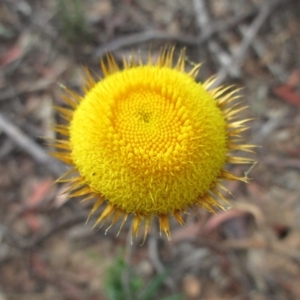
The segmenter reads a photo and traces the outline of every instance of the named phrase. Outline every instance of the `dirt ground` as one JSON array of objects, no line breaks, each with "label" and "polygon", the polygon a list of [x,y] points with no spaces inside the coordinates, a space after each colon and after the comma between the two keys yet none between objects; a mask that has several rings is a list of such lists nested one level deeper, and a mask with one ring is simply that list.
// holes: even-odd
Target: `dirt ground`
[{"label": "dirt ground", "polygon": [[[167,0],[48,0],[0,0],[0,300],[59,300],[178,299],[197,300],[242,299],[265,300],[300,299],[300,54],[300,2],[296,0]],[[248,143],[258,145],[255,156],[257,163],[248,175],[253,179],[247,184],[231,182],[224,183],[234,196],[229,196],[232,209],[214,215],[204,211],[187,216],[185,228],[172,223],[172,242],[152,233],[143,246],[140,239],[131,246],[129,223],[116,238],[117,228],[112,228],[105,236],[105,229],[92,230],[93,220],[85,224],[92,204],[78,199],[68,200],[64,193],[67,184],[54,184],[55,179],[68,168],[49,156],[50,149],[43,137],[56,137],[51,125],[63,122],[52,106],[63,105],[60,84],[80,93],[83,80],[82,66],[87,66],[96,74],[100,74],[99,60],[107,52],[112,52],[118,60],[136,50],[144,57],[150,47],[154,56],[163,45],[176,45],[177,51],[186,46],[189,61],[203,62],[199,82],[217,72],[218,83],[234,84],[243,88],[243,100],[249,107],[244,116],[252,118],[250,130],[244,135]],[[247,167],[239,166],[231,170],[236,174],[247,172]]]}]

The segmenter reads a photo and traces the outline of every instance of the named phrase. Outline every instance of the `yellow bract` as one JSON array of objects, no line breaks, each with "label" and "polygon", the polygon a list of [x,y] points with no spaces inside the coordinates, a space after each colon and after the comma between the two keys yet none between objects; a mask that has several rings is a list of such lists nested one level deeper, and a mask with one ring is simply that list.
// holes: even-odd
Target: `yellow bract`
[{"label": "yellow bract", "polygon": [[68,136],[70,141],[57,141],[56,146],[68,150],[55,154],[58,158],[74,166],[74,170],[79,172],[79,176],[66,179],[72,183],[73,196],[87,195],[97,199],[91,213],[94,213],[106,200],[107,206],[96,222],[105,221],[112,216],[112,225],[121,217],[124,223],[129,214],[134,214],[133,233],[137,233],[141,220],[145,221],[144,232],[146,236],[153,216],[158,216],[161,230],[170,238],[168,219],[172,215],[183,225],[181,214],[194,205],[213,211],[215,207],[222,207],[215,198],[219,197],[225,200],[219,190],[221,178],[246,181],[224,170],[225,163],[252,163],[250,159],[230,155],[230,151],[239,150],[248,151],[252,146],[239,144],[236,138],[246,127],[242,124],[248,120],[229,122],[242,108],[230,108],[230,102],[235,99],[234,92],[226,94],[227,88],[219,88],[209,91],[209,87],[214,81],[211,79],[202,84],[196,82],[194,78],[200,65],[195,66],[188,74],[184,70],[184,52],[182,52],[175,66],[173,66],[173,49],[163,51],[157,62],[153,64],[150,56],[147,64],[137,63],[134,58],[128,60],[124,59],[124,70],[120,71],[112,55],[107,55],[107,65],[102,60],[102,68],[105,78],[96,83],[88,73],[85,94],[82,98],[69,91],[70,97],[64,98],[74,109],[59,109],[70,122],[68,126],[58,126],[57,131]]}]

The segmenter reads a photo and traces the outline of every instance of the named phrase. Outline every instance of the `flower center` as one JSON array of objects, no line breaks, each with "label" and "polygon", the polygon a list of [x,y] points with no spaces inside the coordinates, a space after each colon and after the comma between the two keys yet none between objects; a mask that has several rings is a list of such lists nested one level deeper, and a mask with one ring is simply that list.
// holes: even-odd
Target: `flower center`
[{"label": "flower center", "polygon": [[[120,143],[125,145],[128,152],[128,157],[134,157],[144,160],[148,160],[152,158],[168,157],[172,154],[175,156],[179,154],[179,150],[187,143],[187,138],[192,136],[192,127],[188,118],[188,113],[185,107],[180,104],[181,100],[177,99],[176,103],[169,99],[154,91],[137,90],[128,94],[125,99],[117,99],[117,103],[114,111],[115,119],[114,131],[118,133]],[[180,110],[175,107],[178,101],[177,107],[181,106]]]}]

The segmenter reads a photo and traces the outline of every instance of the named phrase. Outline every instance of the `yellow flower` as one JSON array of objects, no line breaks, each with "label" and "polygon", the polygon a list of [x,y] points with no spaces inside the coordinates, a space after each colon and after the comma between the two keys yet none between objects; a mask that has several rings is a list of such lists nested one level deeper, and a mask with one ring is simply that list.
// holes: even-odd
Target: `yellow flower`
[{"label": "yellow flower", "polygon": [[[71,197],[84,196],[88,199],[96,199],[90,214],[94,214],[102,204],[107,205],[98,218],[95,225],[111,220],[111,226],[122,218],[121,228],[129,215],[133,214],[132,229],[133,235],[137,234],[140,224],[144,220],[144,237],[148,233],[153,217],[157,215],[161,230],[170,239],[169,217],[173,216],[182,226],[184,222],[182,216],[189,208],[202,207],[212,212],[217,208],[223,208],[219,200],[226,201],[219,189],[227,190],[219,182],[224,179],[248,181],[246,177],[238,177],[224,169],[226,163],[235,164],[253,163],[251,159],[237,156],[231,153],[238,150],[250,151],[253,146],[241,143],[239,134],[247,128],[244,124],[247,120],[235,120],[236,115],[246,107],[238,107],[230,103],[237,98],[236,91],[227,92],[232,87],[221,87],[209,90],[214,81],[213,77],[202,83],[196,83],[195,78],[201,64],[193,67],[191,71],[185,73],[185,52],[182,51],[177,61],[173,59],[174,48],[162,50],[158,60],[154,63],[149,55],[148,62],[144,64],[133,57],[123,60],[123,70],[120,69],[112,55],[107,54],[106,63],[102,60],[101,65],[104,78],[96,82],[87,70],[83,97],[67,90],[68,94],[65,99],[71,108],[57,108],[67,120],[69,124],[56,126],[56,131],[68,137],[68,140],[56,140],[54,146],[61,150],[53,155],[74,167],[58,181],[71,182]],[[73,177],[69,175],[76,172],[80,175]]]}]

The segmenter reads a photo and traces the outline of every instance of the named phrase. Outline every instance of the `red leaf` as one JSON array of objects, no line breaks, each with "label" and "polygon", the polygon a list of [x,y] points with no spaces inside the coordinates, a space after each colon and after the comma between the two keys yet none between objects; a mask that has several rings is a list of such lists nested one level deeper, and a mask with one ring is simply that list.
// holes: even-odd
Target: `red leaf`
[{"label": "red leaf", "polygon": [[34,232],[40,231],[41,223],[37,210],[40,205],[41,205],[47,194],[49,194],[51,190],[53,187],[53,181],[50,179],[46,179],[42,181],[37,185],[37,186],[33,188],[32,194],[26,199],[26,211],[23,216],[24,219],[29,228]]},{"label": "red leaf", "polygon": [[283,100],[291,104],[296,106],[300,106],[300,95],[295,92],[289,85],[282,85],[275,87],[273,90],[275,94]]},{"label": "red leaf", "polygon": [[6,53],[4,53],[0,58],[0,68],[2,68],[7,65],[13,62],[18,59],[22,56],[23,52],[22,48],[18,45],[11,47]]},{"label": "red leaf", "polygon": [[33,188],[32,194],[28,197],[26,201],[26,205],[33,208],[39,205],[40,203],[50,191],[53,187],[53,180],[51,179],[46,179],[40,182],[39,182],[37,186]]}]

